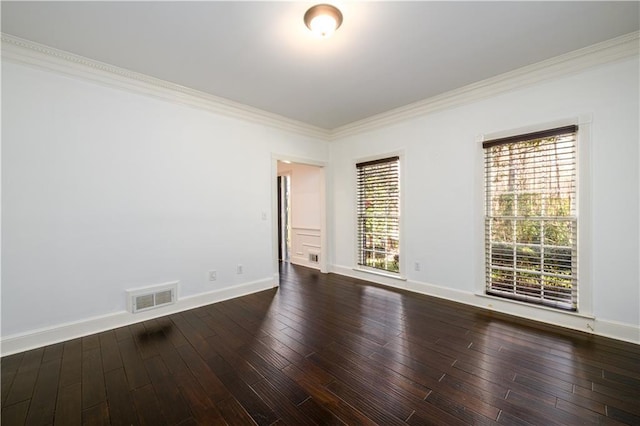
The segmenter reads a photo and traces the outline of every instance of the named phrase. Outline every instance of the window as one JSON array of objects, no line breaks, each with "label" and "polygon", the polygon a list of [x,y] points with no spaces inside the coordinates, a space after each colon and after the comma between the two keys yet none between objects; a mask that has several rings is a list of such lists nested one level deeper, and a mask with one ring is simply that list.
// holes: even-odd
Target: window
[{"label": "window", "polygon": [[399,272],[399,221],[400,217],[399,202],[399,157],[393,157],[356,164],[357,172],[357,225],[358,265],[365,266],[391,272]]},{"label": "window", "polygon": [[485,183],[486,203],[485,228],[486,293],[570,310],[577,310],[577,228],[576,205],[576,140],[577,126],[570,126],[522,135],[483,142],[485,157]]}]

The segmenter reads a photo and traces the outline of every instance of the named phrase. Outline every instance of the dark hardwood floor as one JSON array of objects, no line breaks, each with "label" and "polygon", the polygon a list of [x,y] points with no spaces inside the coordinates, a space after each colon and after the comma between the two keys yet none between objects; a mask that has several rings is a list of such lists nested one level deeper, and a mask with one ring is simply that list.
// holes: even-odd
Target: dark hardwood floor
[{"label": "dark hardwood floor", "polygon": [[187,425],[195,424],[264,425],[348,424],[352,425],[487,424],[491,423],[547,425],[611,424],[640,424],[640,346],[510,319],[441,300],[372,285],[333,274],[323,275],[305,268],[284,265],[280,288],[2,358],[2,425],[42,424]]}]

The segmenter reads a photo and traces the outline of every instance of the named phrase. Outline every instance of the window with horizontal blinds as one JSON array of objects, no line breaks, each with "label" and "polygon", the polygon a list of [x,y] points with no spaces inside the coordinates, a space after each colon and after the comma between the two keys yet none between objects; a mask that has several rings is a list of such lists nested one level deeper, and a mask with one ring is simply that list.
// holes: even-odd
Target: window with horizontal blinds
[{"label": "window with horizontal blinds", "polygon": [[483,143],[485,158],[485,193],[486,197],[485,230],[486,293],[569,310],[577,310],[577,294],[578,288],[577,269],[576,162],[576,144],[577,126],[568,126],[529,134],[487,141]]},{"label": "window with horizontal blinds", "polygon": [[357,174],[357,261],[359,265],[378,269],[390,272],[399,272],[399,221],[400,217],[399,200],[399,157],[390,157],[356,164]]}]

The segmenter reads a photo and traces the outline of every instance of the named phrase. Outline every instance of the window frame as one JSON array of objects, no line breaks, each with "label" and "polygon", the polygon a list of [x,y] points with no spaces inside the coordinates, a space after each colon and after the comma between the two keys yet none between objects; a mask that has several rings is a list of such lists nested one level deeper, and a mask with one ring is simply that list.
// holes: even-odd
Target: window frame
[{"label": "window frame", "polygon": [[[356,159],[352,161],[353,179],[354,203],[354,265],[353,270],[404,280],[404,273],[403,240],[403,218],[402,214],[403,208],[403,152],[396,152]],[[359,224],[360,217],[359,212],[359,203],[360,199],[359,190],[358,166],[362,164],[383,162],[392,159],[396,159],[398,170],[398,191],[397,195],[398,213],[398,218],[397,222],[398,230],[398,271],[377,268],[365,265],[360,263],[361,250]]]},{"label": "window frame", "polygon": [[[484,200],[483,247],[483,294],[488,297],[495,297],[505,301],[522,302],[531,306],[538,306],[569,313],[577,313],[581,308],[582,278],[580,274],[580,267],[584,243],[580,235],[585,225],[579,215],[585,204],[581,199],[579,182],[581,165],[586,160],[580,156],[581,144],[588,142],[589,126],[585,129],[587,137],[581,138],[583,132],[582,123],[579,132],[577,124],[558,126],[548,126],[545,130],[530,132],[512,132],[512,136],[495,138],[482,142],[482,176]],[[574,174],[571,194],[573,210],[560,220],[573,224],[572,236],[571,252],[571,268],[572,272],[569,276],[573,284],[570,303],[553,301],[553,295],[545,299],[543,282],[552,274],[545,270],[545,248],[550,246],[544,239],[544,231],[542,231],[545,221],[551,221],[556,216],[545,214],[529,215],[519,219],[514,218],[519,214],[516,206],[513,214],[514,232],[513,240],[509,237],[504,243],[513,245],[513,294],[507,290],[496,292],[491,276],[494,269],[501,269],[493,259],[494,241],[491,234],[491,221],[496,219],[496,215],[490,213],[489,189],[495,189],[495,184],[489,181],[490,166],[487,162],[490,157],[490,149],[495,146],[516,145],[570,133],[574,134],[574,150],[572,168]],[[542,239],[537,242],[524,243],[528,246],[540,248],[538,269],[528,269],[539,276],[540,296],[526,296],[526,286],[514,279],[521,272],[525,273],[529,271],[518,271],[518,260],[517,247],[522,244],[514,234],[518,221],[530,222],[533,217],[533,221],[540,221]],[[585,299],[590,302],[590,283],[585,283],[588,295]],[[546,200],[542,204],[552,200],[549,194],[540,196]],[[529,182],[524,190],[534,189]],[[588,307],[584,311],[590,311],[590,303]],[[536,166],[542,164],[536,160]],[[503,216],[497,215],[498,220]]]}]

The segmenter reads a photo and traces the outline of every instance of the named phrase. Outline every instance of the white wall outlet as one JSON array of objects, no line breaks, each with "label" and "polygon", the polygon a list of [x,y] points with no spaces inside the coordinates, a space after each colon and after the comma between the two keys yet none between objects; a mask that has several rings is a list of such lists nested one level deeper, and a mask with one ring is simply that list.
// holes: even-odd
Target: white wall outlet
[{"label": "white wall outlet", "polygon": [[261,216],[262,220],[262,221],[266,221],[267,219],[267,214],[266,212],[262,212]]},{"label": "white wall outlet", "polygon": [[238,264],[237,267],[237,274],[242,274],[243,272],[243,266],[240,264]]},{"label": "white wall outlet", "polygon": [[213,270],[212,270],[208,272],[208,277],[209,281],[216,281],[217,279],[217,271]]},{"label": "white wall outlet", "polygon": [[414,265],[414,269],[415,271],[419,271],[421,270],[421,266],[420,262],[415,262]]}]

